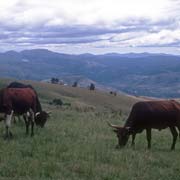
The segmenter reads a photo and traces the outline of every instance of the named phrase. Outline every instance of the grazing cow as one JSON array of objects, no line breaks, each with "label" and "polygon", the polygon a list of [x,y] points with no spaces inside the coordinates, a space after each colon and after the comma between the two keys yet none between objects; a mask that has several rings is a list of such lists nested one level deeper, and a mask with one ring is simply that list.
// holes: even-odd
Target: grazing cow
[{"label": "grazing cow", "polygon": [[0,113],[4,113],[5,115],[6,135],[6,137],[10,137],[13,135],[12,134],[9,129],[11,124],[11,121],[13,114],[18,115],[24,115],[25,120],[26,124],[26,132],[28,135],[29,125],[31,122],[31,136],[33,136],[34,132],[33,133],[34,122],[34,118],[36,118],[36,124],[41,125],[39,126],[43,127],[47,119],[48,115],[49,114],[44,111],[42,111],[41,105],[39,101],[36,93],[30,88],[5,88],[0,91]]},{"label": "grazing cow", "polygon": [[[43,127],[47,119],[47,117],[49,117],[45,111],[42,111],[42,108],[40,103],[38,99],[38,95],[34,88],[30,85],[29,84],[25,84],[18,82],[12,82],[6,87],[9,88],[31,88],[34,92],[36,94],[37,100],[37,106],[38,112],[42,112],[41,113],[37,113],[35,117],[35,122],[37,126]],[[27,118],[24,117],[26,116],[23,116],[26,124],[26,128],[28,125]]]},{"label": "grazing cow", "polygon": [[176,128],[177,127],[179,131],[180,129],[180,104],[177,102],[173,100],[166,100],[162,101],[149,101],[139,102],[135,104],[132,108],[131,112],[124,126],[122,127],[115,125],[113,125],[109,123],[110,126],[114,128],[114,131],[117,135],[120,148],[121,147],[126,145],[130,135],[132,135],[132,146],[136,145],[135,144],[134,142],[136,134],[142,132],[145,128],[146,132],[148,145],[149,150],[151,147],[151,129],[157,129],[159,130],[164,129],[169,127],[173,137],[173,142],[170,150],[174,150],[178,134]]}]

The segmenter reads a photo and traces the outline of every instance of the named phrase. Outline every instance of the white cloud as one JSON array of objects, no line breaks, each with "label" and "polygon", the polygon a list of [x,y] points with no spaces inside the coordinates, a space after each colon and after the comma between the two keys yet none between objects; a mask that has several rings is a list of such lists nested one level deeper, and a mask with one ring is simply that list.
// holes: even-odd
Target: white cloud
[{"label": "white cloud", "polygon": [[[163,30],[157,33],[144,33],[144,35],[142,34],[131,39],[126,41],[126,39],[123,43],[128,46],[128,44],[129,44],[136,47],[137,46],[168,46],[166,45],[172,46],[170,45],[180,46],[180,30],[176,30],[172,31],[168,30]],[[176,44],[177,43],[179,44]]]},{"label": "white cloud", "polygon": [[28,0],[24,1],[20,0],[0,0],[0,17],[5,16],[16,21],[16,23],[22,24],[26,23],[33,24],[37,21],[38,22],[44,21],[44,23],[50,24],[67,24],[71,23],[76,24],[83,24],[87,25],[94,24],[101,22],[105,24],[112,24],[116,22],[130,17],[133,18],[149,18],[155,21],[160,18],[164,18],[165,12],[168,17],[175,12],[170,11],[174,6],[176,2],[169,0],[134,0],[135,1],[129,0],[93,0],[89,1],[85,0],[50,0]]},{"label": "white cloud", "polygon": [[[0,37],[0,45],[5,45],[10,47],[22,47],[40,46],[38,43],[43,47],[65,47],[71,49],[71,42],[80,46],[84,43],[84,47],[90,48],[107,47],[111,49],[118,47],[130,47],[153,46],[179,46],[180,38],[180,34],[179,30],[180,26],[180,0],[64,0],[0,0],[0,30],[2,31]],[[16,44],[13,46],[12,43]]]}]

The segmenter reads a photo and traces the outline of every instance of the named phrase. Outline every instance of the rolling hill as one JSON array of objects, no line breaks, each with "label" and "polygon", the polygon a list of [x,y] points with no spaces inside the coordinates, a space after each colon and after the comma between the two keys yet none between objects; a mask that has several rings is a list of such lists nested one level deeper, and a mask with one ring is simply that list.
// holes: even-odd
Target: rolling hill
[{"label": "rolling hill", "polygon": [[[75,108],[83,111],[85,109],[91,108],[98,111],[105,111],[109,110],[116,111],[121,111],[126,114],[128,113],[131,106],[136,102],[140,100],[143,100],[143,98],[132,96],[126,95],[119,93],[115,96],[110,94],[109,92],[97,90],[93,91],[91,91],[86,88],[66,86],[55,84],[26,80],[22,80],[24,81],[19,81],[27,84],[31,84],[37,91],[42,102],[45,106],[51,102],[55,99],[61,99],[65,102],[71,103],[72,108]],[[17,81],[18,80],[8,79],[0,79],[0,88],[6,87],[9,83],[13,81]]]}]

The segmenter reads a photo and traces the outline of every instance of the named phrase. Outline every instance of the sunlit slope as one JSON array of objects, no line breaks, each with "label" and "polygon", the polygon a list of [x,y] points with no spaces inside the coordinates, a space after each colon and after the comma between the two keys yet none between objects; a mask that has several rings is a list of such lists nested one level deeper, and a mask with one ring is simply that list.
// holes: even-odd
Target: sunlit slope
[{"label": "sunlit slope", "polygon": [[[63,100],[64,102],[68,102],[72,104],[72,106],[89,106],[95,109],[105,109],[116,110],[120,110],[125,113],[128,112],[132,105],[133,104],[137,101],[141,99],[142,98],[137,98],[132,96],[128,96],[123,94],[118,93],[117,96],[111,95],[109,92],[96,90],[95,91],[91,91],[85,88],[78,88],[80,87],[75,88],[70,86],[64,86],[55,84],[45,83],[34,81],[19,81],[27,84],[31,84],[37,91],[42,102],[47,103],[51,102],[53,99],[57,99],[59,98]],[[8,79],[1,79],[0,82],[0,87],[4,87],[14,80]]]}]

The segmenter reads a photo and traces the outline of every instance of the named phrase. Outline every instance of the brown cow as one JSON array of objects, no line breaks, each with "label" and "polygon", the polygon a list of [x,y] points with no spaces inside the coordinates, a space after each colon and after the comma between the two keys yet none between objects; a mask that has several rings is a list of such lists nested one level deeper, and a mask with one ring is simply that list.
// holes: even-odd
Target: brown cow
[{"label": "brown cow", "polygon": [[44,126],[45,123],[47,119],[48,115],[45,111],[42,111],[40,103],[36,94],[31,88],[5,88],[0,91],[0,113],[4,113],[6,117],[5,119],[6,131],[6,137],[10,137],[13,135],[12,134],[9,129],[11,124],[11,121],[13,114],[20,115],[25,115],[26,123],[26,133],[28,133],[29,125],[30,122],[31,124],[31,135],[32,137],[34,133],[33,130],[34,124],[34,120],[35,116],[38,121],[39,125]]},{"label": "brown cow", "polygon": [[180,131],[180,104],[177,102],[173,100],[165,100],[163,101],[149,101],[139,102],[133,105],[131,112],[124,126],[122,127],[115,125],[113,125],[109,123],[110,126],[114,128],[114,132],[117,134],[119,146],[121,147],[126,145],[130,135],[132,135],[132,146],[136,145],[135,144],[134,142],[136,134],[142,132],[145,128],[146,132],[148,145],[149,150],[151,147],[151,129],[157,129],[159,130],[164,129],[169,127],[173,137],[173,142],[170,150],[174,150],[178,134],[176,128],[177,127]]},{"label": "brown cow", "polygon": [[[9,88],[29,88],[33,90],[36,96],[37,100],[37,108],[35,108],[39,110],[37,111],[42,113],[36,113],[35,120],[35,124],[38,126],[43,127],[46,121],[47,117],[46,118],[47,114],[47,113],[43,111],[42,112],[42,108],[38,98],[38,95],[35,89],[29,84],[25,84],[18,82],[14,81],[16,82],[12,82],[6,87]],[[26,115],[25,114],[24,118],[26,125],[26,131],[28,131],[28,123]]]}]

